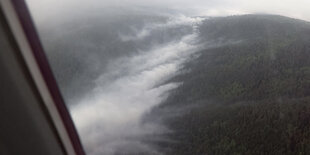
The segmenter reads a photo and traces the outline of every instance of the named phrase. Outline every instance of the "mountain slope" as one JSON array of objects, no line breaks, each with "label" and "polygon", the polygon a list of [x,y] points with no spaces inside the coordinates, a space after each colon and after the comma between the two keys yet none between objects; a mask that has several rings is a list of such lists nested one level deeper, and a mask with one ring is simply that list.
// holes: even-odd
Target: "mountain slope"
[{"label": "mountain slope", "polygon": [[181,86],[172,92],[169,98],[159,107],[153,111],[153,115],[167,115],[164,109],[175,109],[176,115],[167,117],[163,122],[175,132],[168,135],[176,143],[166,143],[158,145],[168,146],[172,149],[167,150],[167,154],[299,154],[310,154],[310,65],[310,24],[307,22],[280,16],[268,15],[245,15],[239,16],[212,18],[204,21],[200,29],[200,39],[202,43],[206,43],[206,49],[201,51],[197,57],[184,66],[184,73],[175,77],[170,81],[181,82]]}]

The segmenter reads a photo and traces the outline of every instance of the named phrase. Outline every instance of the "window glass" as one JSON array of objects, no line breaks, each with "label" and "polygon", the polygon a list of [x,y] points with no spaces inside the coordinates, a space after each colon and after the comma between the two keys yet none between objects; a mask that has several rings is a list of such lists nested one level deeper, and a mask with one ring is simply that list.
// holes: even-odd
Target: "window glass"
[{"label": "window glass", "polygon": [[155,155],[168,154],[177,155],[200,154],[310,154],[310,22],[310,0],[263,0],[257,1],[235,0],[143,0],[65,0],[27,0],[42,42],[63,96],[69,109],[87,154],[92,155],[109,155],[126,154],[131,155],[146,154]]}]

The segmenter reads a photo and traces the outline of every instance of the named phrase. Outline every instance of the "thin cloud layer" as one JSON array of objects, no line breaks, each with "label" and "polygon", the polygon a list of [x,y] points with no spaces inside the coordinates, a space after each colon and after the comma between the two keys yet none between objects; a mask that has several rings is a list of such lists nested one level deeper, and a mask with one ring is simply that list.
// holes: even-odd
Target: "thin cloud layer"
[{"label": "thin cloud layer", "polygon": [[93,13],[99,10],[103,11],[104,10],[110,9],[115,12],[120,11],[124,11],[124,8],[128,8],[139,7],[149,9],[154,9],[158,8],[175,10],[181,13],[194,15],[217,16],[237,15],[240,14],[256,13],[277,14],[310,21],[310,0],[261,0],[257,1],[243,0],[155,0],[157,1],[151,0],[90,0],[86,1],[80,0],[27,0],[30,7],[36,20],[43,20],[52,17],[62,18],[65,16],[73,16]]}]

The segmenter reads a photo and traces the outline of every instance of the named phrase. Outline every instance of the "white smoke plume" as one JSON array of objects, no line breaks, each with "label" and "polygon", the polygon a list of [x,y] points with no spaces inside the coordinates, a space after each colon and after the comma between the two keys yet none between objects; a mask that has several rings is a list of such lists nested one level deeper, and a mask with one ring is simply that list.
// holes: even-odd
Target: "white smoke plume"
[{"label": "white smoke plume", "polygon": [[[197,35],[197,31],[192,31],[195,33],[184,36],[180,41],[159,47],[155,47],[149,51],[142,51],[136,56],[121,58],[111,63],[108,71],[102,74],[97,80],[97,87],[84,98],[75,106],[71,108],[73,119],[76,124],[84,145],[88,153],[92,155],[103,154],[114,154],[121,149],[128,148],[125,153],[138,153],[130,151],[136,151],[153,154],[161,154],[151,147],[139,140],[147,135],[159,135],[169,130],[159,124],[155,124],[152,122],[147,122],[142,124],[141,120],[144,114],[151,110],[151,108],[161,103],[167,97],[168,91],[177,87],[179,83],[173,83],[161,84],[176,74],[191,53],[192,54],[197,50],[196,39]],[[182,20],[181,24],[190,24],[194,27],[203,19],[199,18],[195,18],[191,19],[182,17],[174,21]],[[166,22],[167,27],[171,26],[171,22]],[[161,27],[165,28],[163,23]],[[134,150],[128,150],[129,148]]]}]

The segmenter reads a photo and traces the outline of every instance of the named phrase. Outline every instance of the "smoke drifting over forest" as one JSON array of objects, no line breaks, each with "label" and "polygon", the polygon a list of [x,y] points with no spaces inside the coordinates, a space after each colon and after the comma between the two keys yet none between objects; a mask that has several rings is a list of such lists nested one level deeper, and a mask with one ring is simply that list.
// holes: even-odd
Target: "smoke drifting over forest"
[{"label": "smoke drifting over forest", "polygon": [[[75,121],[86,146],[89,146],[90,154],[100,154],[131,153],[136,154],[141,153],[154,154],[160,154],[157,151],[141,141],[144,137],[158,135],[169,131],[164,126],[151,122],[142,122],[143,115],[150,111],[154,106],[158,105],[167,97],[169,90],[176,88],[179,83],[170,83],[162,84],[177,74],[183,63],[193,52],[197,51],[196,30],[191,31],[193,32],[182,37],[180,40],[165,44],[153,46],[149,51],[139,51],[137,55],[126,57],[121,57],[108,64],[108,69],[96,79],[96,86],[92,92],[78,103],[78,106],[73,106],[72,111],[73,117]],[[174,28],[185,25],[195,26],[203,19],[197,18],[186,18],[184,16],[174,19],[169,19],[166,23],[146,25],[136,35],[125,38],[120,33],[120,39],[126,41],[143,39],[160,29]]]},{"label": "smoke drifting over forest", "polygon": [[[235,0],[193,0],[189,1],[181,0],[161,0],[157,1],[149,0],[107,0],[103,1],[95,0],[86,1],[78,0],[47,0],[43,1],[27,0],[29,6],[60,88],[71,113],[86,151],[88,155],[141,154],[166,154],[178,152],[173,146],[180,147],[189,135],[199,133],[201,130],[189,133],[177,121],[184,116],[185,123],[192,125],[191,118],[196,118],[195,108],[205,108],[210,110],[202,102],[216,101],[217,94],[206,99],[207,94],[218,91],[222,98],[231,98],[231,103],[239,99],[232,98],[245,92],[241,84],[232,81],[226,84],[229,88],[222,86],[227,80],[217,81],[235,75],[221,75],[232,70],[239,75],[239,62],[250,63],[257,61],[262,57],[272,56],[275,60],[277,55],[267,50],[267,54],[260,57],[243,58],[245,54],[238,57],[238,52],[243,51],[247,46],[254,44],[252,49],[264,51],[264,47],[284,46],[294,39],[277,43],[272,42],[273,35],[277,37],[285,34],[289,35],[281,38],[293,38],[290,33],[285,33],[287,29],[294,31],[294,35],[298,34],[297,28],[304,27],[294,23],[303,23],[298,20],[289,19],[279,16],[249,15],[240,17],[219,18],[215,17],[256,13],[265,14],[278,14],[310,21],[310,10],[306,7],[310,6],[310,2],[306,0],[295,1],[291,0],[257,1]],[[179,135],[184,132],[183,139],[174,138],[173,134]],[[241,61],[232,62],[235,55]],[[225,53],[225,50],[233,51],[237,54]],[[219,59],[215,52],[223,53]],[[266,40],[263,36],[267,38],[268,43],[264,44],[261,40]],[[189,111],[194,114],[187,119]],[[161,146],[171,146],[171,150],[167,149]],[[273,34],[264,36],[269,30]],[[177,130],[171,124],[181,127]],[[281,27],[279,23],[289,24]],[[214,68],[219,69],[208,74]],[[218,72],[221,68],[226,71]],[[205,115],[199,116],[198,120]]]}]

